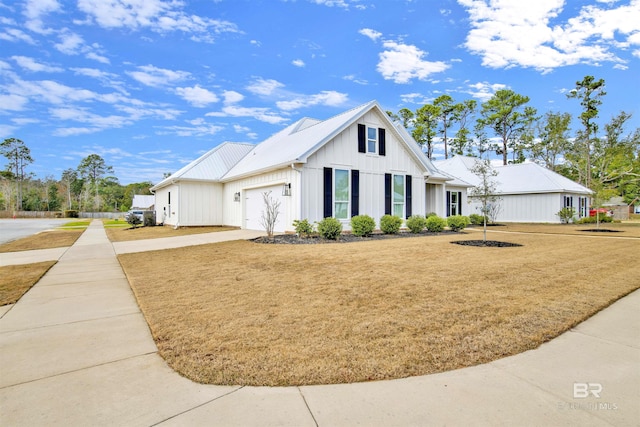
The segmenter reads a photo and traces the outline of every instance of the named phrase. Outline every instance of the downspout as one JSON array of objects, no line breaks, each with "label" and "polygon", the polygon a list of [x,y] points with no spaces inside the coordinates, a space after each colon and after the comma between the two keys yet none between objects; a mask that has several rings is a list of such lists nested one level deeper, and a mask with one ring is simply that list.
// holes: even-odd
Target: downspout
[{"label": "downspout", "polygon": [[180,224],[180,219],[179,219],[181,211],[181,199],[180,194],[181,186],[179,185],[177,186],[178,194],[178,204],[177,202],[178,208],[178,217],[176,223],[174,227],[174,230],[177,230],[179,228]]},{"label": "downspout", "polygon": [[[296,185],[298,194],[294,197],[296,197],[298,202],[297,205],[297,209],[296,207],[297,214],[302,215],[302,184],[301,180],[302,176],[302,170],[296,168],[294,163],[291,164],[291,169],[297,172],[298,172],[297,177],[297,181]],[[303,218],[293,218],[295,219],[299,219],[301,220]]]}]

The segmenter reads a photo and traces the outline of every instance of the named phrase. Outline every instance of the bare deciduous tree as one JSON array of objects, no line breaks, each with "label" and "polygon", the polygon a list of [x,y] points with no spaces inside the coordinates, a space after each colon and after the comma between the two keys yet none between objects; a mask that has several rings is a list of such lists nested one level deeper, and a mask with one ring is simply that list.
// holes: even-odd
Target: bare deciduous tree
[{"label": "bare deciduous tree", "polygon": [[269,238],[273,238],[273,232],[278,219],[280,205],[281,203],[277,200],[271,197],[271,191],[262,193],[265,208],[262,212],[261,219],[261,224],[265,229]]}]

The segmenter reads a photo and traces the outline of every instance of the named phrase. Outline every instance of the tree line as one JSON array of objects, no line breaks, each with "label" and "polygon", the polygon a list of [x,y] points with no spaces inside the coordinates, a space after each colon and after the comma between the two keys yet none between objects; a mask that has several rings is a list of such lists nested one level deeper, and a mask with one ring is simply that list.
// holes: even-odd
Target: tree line
[{"label": "tree line", "polygon": [[579,101],[582,111],[577,118],[579,123],[577,130],[572,133],[572,116],[565,112],[548,112],[540,116],[535,108],[529,105],[530,98],[507,89],[496,91],[492,97],[479,105],[475,100],[456,101],[449,95],[445,94],[413,111],[403,107],[396,113],[386,111],[389,116],[408,130],[429,158],[433,158],[434,148],[438,144],[443,147],[445,159],[455,155],[463,155],[485,158],[494,153],[501,158],[504,165],[511,163],[521,163],[527,160],[534,161],[593,190],[597,201],[601,202],[615,196],[622,196],[626,204],[640,202],[640,127],[628,132],[626,127],[631,115],[622,111],[608,122],[601,133],[597,121],[605,93],[605,81],[591,76],[584,76],[567,95],[567,99]]},{"label": "tree line", "polygon": [[153,184],[147,181],[125,185],[120,184],[117,177],[113,176],[113,168],[99,155],[91,154],[81,160],[76,169],[70,168],[63,171],[59,179],[49,176],[43,179],[36,178],[30,173],[26,172],[26,167],[34,162],[30,150],[22,140],[15,138],[7,138],[0,145],[0,152],[8,161],[6,169],[0,172],[0,210],[19,211],[62,211],[71,210],[97,212],[127,212],[130,208],[134,194],[151,194],[150,189]]}]

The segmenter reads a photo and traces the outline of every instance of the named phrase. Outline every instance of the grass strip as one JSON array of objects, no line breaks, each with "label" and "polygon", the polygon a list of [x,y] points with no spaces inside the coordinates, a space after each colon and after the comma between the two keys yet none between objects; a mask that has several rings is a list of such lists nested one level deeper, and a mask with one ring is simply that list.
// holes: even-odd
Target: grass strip
[{"label": "grass strip", "polygon": [[52,266],[56,264],[56,260],[38,263],[19,265],[6,266],[0,267],[0,306],[14,303],[18,301],[33,285],[37,283],[40,279]]}]

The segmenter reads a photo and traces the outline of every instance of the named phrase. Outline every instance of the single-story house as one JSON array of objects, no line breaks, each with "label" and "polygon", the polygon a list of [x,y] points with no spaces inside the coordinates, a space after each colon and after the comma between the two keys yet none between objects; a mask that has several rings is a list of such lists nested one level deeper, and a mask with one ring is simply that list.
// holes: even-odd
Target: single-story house
[{"label": "single-story house", "polygon": [[[493,167],[498,176],[492,178],[497,185],[496,195],[498,196],[496,221],[503,222],[527,222],[548,223],[561,222],[557,214],[562,208],[569,207],[574,209],[578,218],[589,216],[590,199],[593,192],[589,189],[569,179],[535,163],[522,163]],[[433,162],[437,168],[446,173],[469,183],[474,187],[480,183],[480,178],[471,171],[474,166],[479,159],[465,156],[455,156],[446,160]],[[474,213],[481,214],[481,202],[470,197],[468,201],[470,206],[468,214]]]},{"label": "single-story house", "polygon": [[267,193],[275,201],[280,203],[279,213],[274,232],[293,231],[293,220],[306,219],[312,222],[335,216],[348,229],[351,216],[365,213],[378,221],[384,214],[395,214],[405,219],[414,214],[424,215],[430,211],[444,217],[450,208],[446,202],[453,192],[459,206],[466,197],[467,183],[440,172],[422,152],[419,146],[402,126],[396,126],[375,100],[323,121],[309,118],[302,118],[257,145],[247,144],[223,143],[154,186],[156,217],[158,222],[175,226],[226,225],[264,231],[262,216],[265,209],[263,194]]}]

